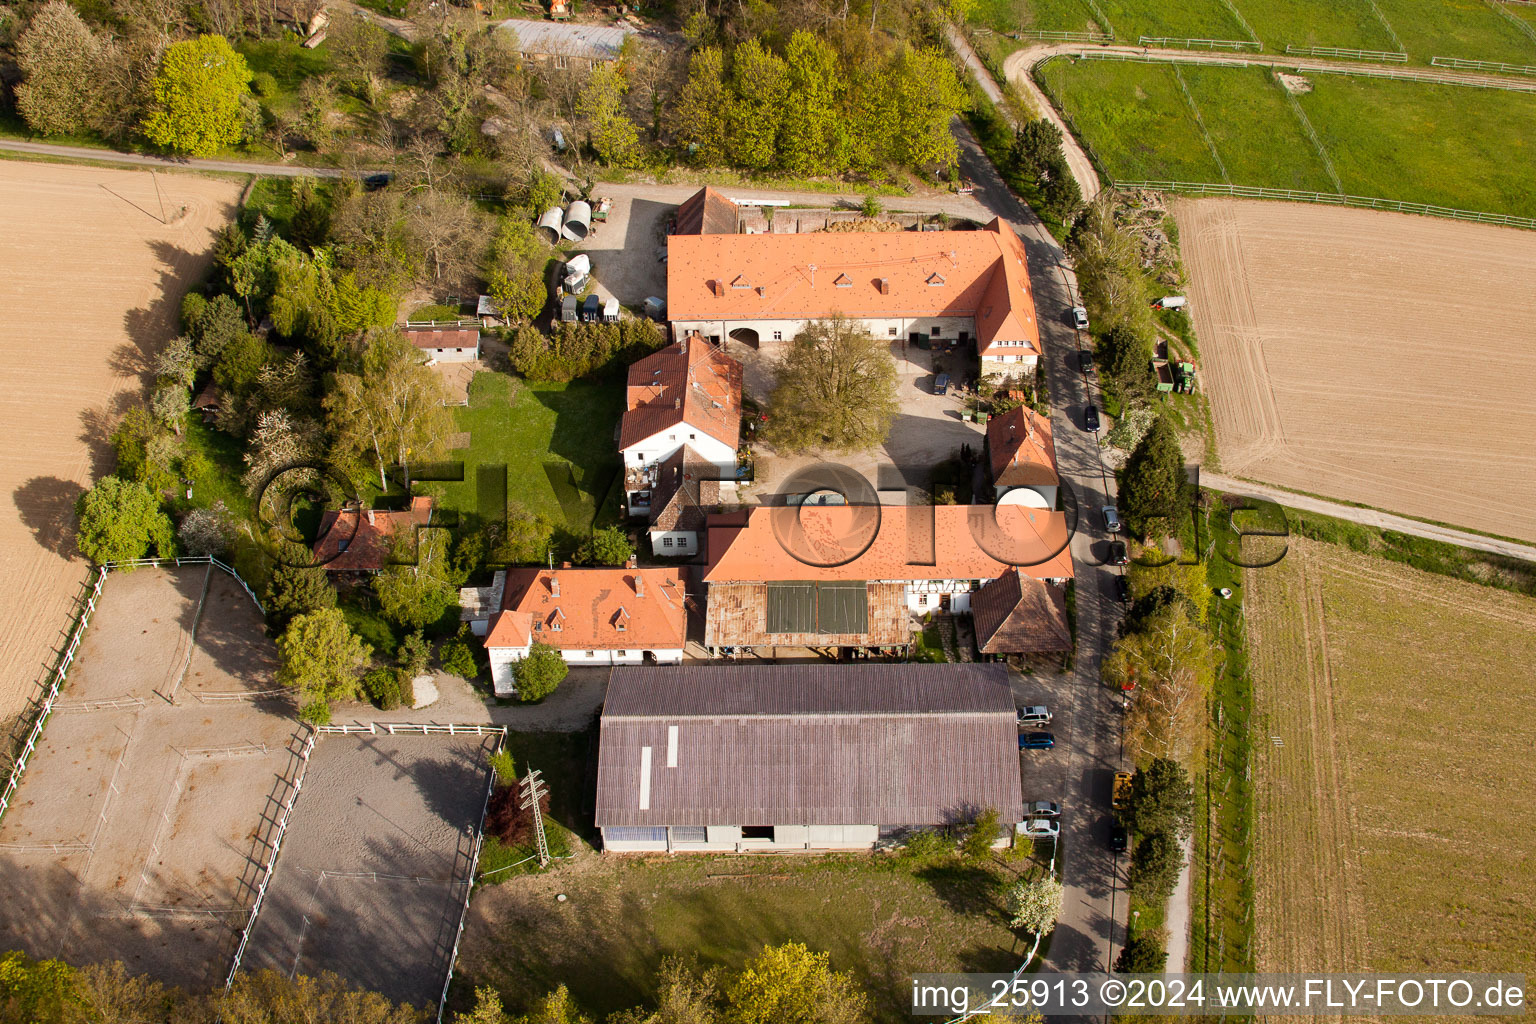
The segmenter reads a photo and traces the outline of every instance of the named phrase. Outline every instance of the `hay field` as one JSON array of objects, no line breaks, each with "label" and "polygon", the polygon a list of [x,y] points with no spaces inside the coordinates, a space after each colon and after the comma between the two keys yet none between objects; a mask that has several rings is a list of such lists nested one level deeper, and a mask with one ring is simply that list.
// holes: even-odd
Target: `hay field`
[{"label": "hay field", "polygon": [[176,332],[175,314],[182,294],[205,270],[213,232],[233,216],[239,185],[185,174],[157,174],[159,196],[149,172],[0,160],[0,334],[0,430],[6,454],[0,460],[0,722],[23,708],[71,609],[71,600],[85,571],[72,543],[73,502],[95,473],[110,469],[112,456],[105,443],[114,419],[138,392],[148,359]]},{"label": "hay field", "polygon": [[1202,359],[1202,386],[1211,401],[1223,473],[1529,541],[1536,540],[1536,410],[1528,394],[1536,363],[1536,233],[1398,214],[1251,201],[1201,200],[1174,204]]},{"label": "hay field", "polygon": [[1258,823],[1256,853],[1258,971],[1536,971],[1536,808],[1526,799],[1536,724],[1529,712],[1536,686],[1526,668],[1536,657],[1536,599],[1436,576],[1336,546],[1293,537],[1289,555],[1274,568],[1246,572],[1246,622],[1256,705],[1254,746]]}]

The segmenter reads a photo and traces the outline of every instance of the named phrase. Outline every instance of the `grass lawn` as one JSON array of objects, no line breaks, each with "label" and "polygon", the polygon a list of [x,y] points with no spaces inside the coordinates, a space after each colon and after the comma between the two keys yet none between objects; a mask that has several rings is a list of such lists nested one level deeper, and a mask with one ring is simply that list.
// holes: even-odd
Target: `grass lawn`
[{"label": "grass lawn", "polygon": [[1428,64],[1432,56],[1449,56],[1521,64],[1536,64],[1536,42],[1482,0],[1376,0],[1377,5],[1397,33],[1414,63]]},{"label": "grass lawn", "polygon": [[[517,1010],[563,982],[586,1012],[599,1016],[652,999],[654,972],[665,955],[696,953],[704,964],[737,969],[768,945],[794,940],[830,953],[832,968],[850,972],[870,996],[878,1021],[909,1021],[910,976],[919,971],[1011,972],[1030,945],[1009,928],[1003,915],[1002,888],[1031,862],[1006,863],[996,858],[974,867],[953,857],[922,861],[882,854],[768,857],[693,855],[670,858],[622,858],[588,854],[537,880],[521,879],[478,893],[459,964],[455,1004],[468,1003],[472,985],[494,984]],[[567,894],[568,902],[556,903],[555,892]]]},{"label": "grass lawn", "polygon": [[246,39],[235,44],[235,49],[244,57],[253,74],[268,73],[275,78],[280,90],[278,96],[262,98],[265,103],[287,110],[295,104],[298,90],[306,79],[320,76],[331,69],[331,59],[328,51],[323,43],[315,48],[304,48],[295,38],[286,35],[276,39]]},{"label": "grass lawn", "polygon": [[1019,31],[1048,31],[1103,32],[1105,27],[1098,24],[1085,0],[977,0],[968,18],[971,24],[988,28],[1000,33]]},{"label": "grass lawn", "polygon": [[1284,53],[1287,44],[1300,47],[1317,46],[1396,52],[1397,46],[1385,25],[1372,9],[1369,0],[1243,0],[1236,4],[1270,52]]},{"label": "grass lawn", "polygon": [[[1536,806],[1512,796],[1526,789],[1536,721],[1528,712],[1536,690],[1527,666],[1536,658],[1536,599],[1427,573],[1334,544],[1293,538],[1287,558],[1272,569],[1248,572],[1248,622],[1259,732],[1280,738],[1260,741],[1253,771],[1259,804],[1257,918],[1266,970],[1393,970],[1536,971],[1536,873],[1530,869],[1530,837],[1536,829]],[[1326,901],[1303,895],[1328,892]]]},{"label": "grass lawn", "polygon": [[1099,0],[1099,5],[1111,21],[1118,40],[1134,45],[1140,36],[1240,40],[1250,39],[1249,34],[1219,0]]},{"label": "grass lawn", "polygon": [[1042,77],[1058,103],[1070,114],[1078,129],[1113,178],[1127,180],[1221,181],[1220,172],[1178,86],[1171,67],[1164,65],[1091,60],[1073,62],[1054,60],[1043,70]]},{"label": "grass lawn", "polygon": [[570,539],[588,537],[595,515],[621,469],[614,431],[623,409],[623,383],[612,379],[575,381],[568,384],[533,384],[498,373],[479,373],[470,384],[470,405],[455,410],[458,426],[471,434],[470,446],[450,454],[464,463],[464,480],[441,484],[443,507],[467,516],[499,514],[498,502],[506,500],[548,517]]},{"label": "grass lawn", "polygon": [[[1442,205],[1467,210],[1536,216],[1536,192],[1527,169],[1536,161],[1536,94],[1309,73],[1312,91],[1297,96],[1349,194]],[[1041,76],[1115,180],[1221,181],[1220,174],[1169,66],[1133,63],[1057,60],[1047,66]],[[1260,70],[1186,67],[1180,69],[1234,183],[1331,192],[1318,155],[1277,87]]]},{"label": "grass lawn", "polygon": [[[1206,127],[1234,184],[1330,192],[1334,190],[1320,156],[1292,111],[1281,87],[1266,68],[1226,69],[1186,65],[1179,69],[1199,109]],[[1275,161],[1277,148],[1287,154],[1284,162]],[[1264,131],[1255,131],[1253,125],[1264,125]]]}]

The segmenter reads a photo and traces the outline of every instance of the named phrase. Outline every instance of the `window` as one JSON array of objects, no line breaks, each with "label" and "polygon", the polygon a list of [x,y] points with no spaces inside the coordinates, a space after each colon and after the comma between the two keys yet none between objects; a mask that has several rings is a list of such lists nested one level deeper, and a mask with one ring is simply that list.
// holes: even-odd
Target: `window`
[{"label": "window", "polygon": [[942,336],[942,327],[939,325],[934,325],[932,328],[930,333],[932,337],[936,338]]},{"label": "window", "polygon": [[779,341],[783,340],[782,331],[773,331],[772,334],[772,340]]},{"label": "window", "polygon": [[591,659],[595,657],[596,655],[595,651],[589,650],[584,652],[585,658]]},{"label": "window", "polygon": [[853,283],[851,278],[844,274],[840,274],[834,281],[834,286],[841,288],[851,288]]},{"label": "window", "polygon": [[667,837],[667,828],[663,826],[611,826],[603,829],[604,839],[617,842],[665,842]]},{"label": "window", "polygon": [[919,607],[926,607],[929,603],[929,599],[928,595],[919,595]]},{"label": "window", "polygon": [[765,840],[772,841],[774,837],[774,826],[741,826],[741,839],[746,840]]},{"label": "window", "polygon": [[898,328],[894,327],[888,327],[888,336],[892,337],[896,337],[898,334]]},{"label": "window", "polygon": [[644,455],[641,453],[635,453],[635,461],[638,463],[643,463],[644,459]]},{"label": "window", "polygon": [[564,69],[568,67],[568,58],[564,55],[554,55],[553,60],[554,66],[558,69]]},{"label": "window", "polygon": [[697,437],[696,433],[690,433],[689,436],[689,440],[696,440],[696,436]]},{"label": "window", "polygon": [[945,278],[940,274],[935,272],[926,279],[926,283],[930,286],[942,286],[946,283]]},{"label": "window", "polygon": [[624,658],[626,654],[625,650],[620,650],[616,652],[616,658]]},{"label": "window", "polygon": [[672,826],[670,829],[671,839],[674,845],[681,844],[701,844],[707,842],[707,828],[703,826]]},{"label": "window", "polygon": [[663,546],[667,548],[673,547],[674,543],[674,539],[669,536],[663,538]]}]

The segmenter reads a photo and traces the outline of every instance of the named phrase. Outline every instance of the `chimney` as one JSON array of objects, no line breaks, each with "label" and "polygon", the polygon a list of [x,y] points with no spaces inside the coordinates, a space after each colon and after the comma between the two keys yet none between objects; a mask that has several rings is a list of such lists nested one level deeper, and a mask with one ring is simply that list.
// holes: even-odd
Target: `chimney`
[{"label": "chimney", "polygon": [[883,295],[889,294],[889,282],[888,278],[879,278],[877,282],[878,291]]},{"label": "chimney", "polygon": [[560,597],[560,588],[558,576],[552,572],[549,577],[549,584],[551,595],[556,597]]},{"label": "chimney", "polygon": [[674,409],[681,409],[681,397],[674,398]]},{"label": "chimney", "polygon": [[642,575],[637,570],[633,579],[635,595],[638,597],[644,598],[644,587]]},{"label": "chimney", "polygon": [[375,525],[375,511],[369,508],[366,512],[367,520],[370,526]]},{"label": "chimney", "polygon": [[689,336],[685,336],[679,343],[679,350],[681,354],[686,354],[688,350],[688,344]]}]

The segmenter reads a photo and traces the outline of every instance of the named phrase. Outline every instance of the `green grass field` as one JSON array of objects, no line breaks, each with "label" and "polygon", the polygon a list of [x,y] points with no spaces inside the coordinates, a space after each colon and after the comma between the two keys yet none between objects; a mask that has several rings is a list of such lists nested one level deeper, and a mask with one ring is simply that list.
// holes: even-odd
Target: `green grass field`
[{"label": "green grass field", "polygon": [[1401,39],[1413,62],[1427,64],[1432,56],[1448,56],[1522,64],[1536,64],[1536,42],[1483,0],[1376,0],[1378,7]]},{"label": "green grass field", "polygon": [[471,447],[450,453],[464,462],[464,480],[441,484],[443,507],[467,515],[495,513],[485,503],[501,500],[500,467],[505,467],[505,498],[531,511],[545,515],[570,537],[586,538],[598,507],[610,491],[621,466],[615,448],[615,426],[622,412],[623,390],[619,382],[582,380],[566,384],[531,384],[497,373],[480,373],[472,380],[469,405],[455,410],[459,429],[471,433]]},{"label": "green grass field", "polygon": [[1085,0],[978,0],[968,16],[969,24],[987,28],[999,33],[1034,30],[1043,31],[1103,32],[1103,27],[1098,24]]},{"label": "green grass field", "polygon": [[1266,51],[1284,53],[1287,44],[1299,47],[1318,46],[1396,52],[1397,46],[1386,26],[1372,9],[1369,0],[1248,0],[1236,4],[1265,45]]},{"label": "green grass field", "polygon": [[[1296,97],[1334,165],[1347,194],[1536,217],[1536,189],[1528,170],[1536,156],[1536,94],[1312,73],[1312,91]],[[1115,180],[1222,181],[1221,174],[1170,68],[1153,64],[1058,60],[1047,66],[1041,76]],[[1181,71],[1233,183],[1332,192],[1318,154],[1278,86],[1265,70],[1181,67]]]},{"label": "green grass field", "polygon": [[1243,40],[1251,38],[1248,33],[1219,0],[1099,0],[1099,4],[1112,23],[1118,40],[1134,45],[1140,36]]},{"label": "green grass field", "polygon": [[[516,1010],[563,982],[584,1010],[598,1017],[653,999],[655,972],[663,956],[696,953],[703,965],[738,969],[768,945],[797,940],[829,953],[833,969],[852,972],[857,985],[870,994],[874,1020],[893,1022],[909,1021],[910,975],[920,971],[1011,972],[1029,947],[1006,925],[1000,888],[1030,863],[1006,864],[995,858],[975,867],[952,857],[923,861],[865,855],[771,857],[686,855],[673,858],[624,858],[589,854],[531,887],[516,881],[479,894],[458,970],[467,984],[496,986]],[[564,892],[568,901],[557,905],[550,894]]]}]

